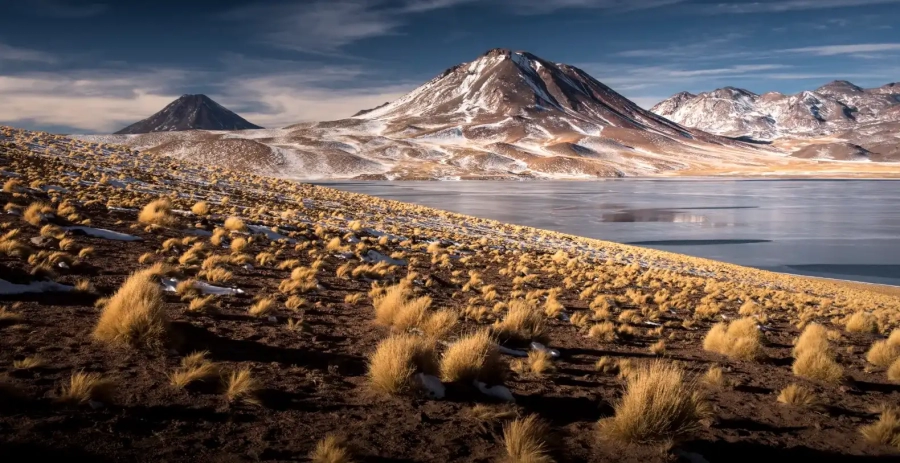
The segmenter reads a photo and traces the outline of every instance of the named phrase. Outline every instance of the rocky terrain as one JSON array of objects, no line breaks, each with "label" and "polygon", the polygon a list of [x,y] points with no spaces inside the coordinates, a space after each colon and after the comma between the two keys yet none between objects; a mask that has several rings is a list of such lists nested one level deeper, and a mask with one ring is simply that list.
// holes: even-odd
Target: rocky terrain
[{"label": "rocky terrain", "polygon": [[77,459],[87,461],[183,462],[306,461],[317,463],[384,462],[619,462],[896,461],[900,455],[900,310],[897,288],[802,278],[486,220],[102,144],[0,126],[0,171],[4,212],[0,217],[0,449],[4,461]]},{"label": "rocky terrain", "polygon": [[[720,135],[734,137],[748,137],[765,140],[782,140],[781,145],[785,146],[784,140],[808,140],[813,147],[794,152],[797,157],[823,159],[867,161],[900,161],[900,139],[897,134],[900,127],[900,86],[895,83],[876,88],[864,89],[846,81],[834,81],[819,88],[794,95],[786,95],[776,92],[757,94],[743,89],[727,87],[696,95],[685,92],[678,93],[654,106],[651,111],[680,124]],[[854,144],[863,149],[848,148]]]},{"label": "rocky terrain", "polygon": [[228,109],[220,105],[205,95],[183,95],[158,112],[148,118],[131,125],[120,130],[115,134],[139,134],[157,132],[170,132],[192,130],[235,130],[258,129],[262,128],[247,121]]}]

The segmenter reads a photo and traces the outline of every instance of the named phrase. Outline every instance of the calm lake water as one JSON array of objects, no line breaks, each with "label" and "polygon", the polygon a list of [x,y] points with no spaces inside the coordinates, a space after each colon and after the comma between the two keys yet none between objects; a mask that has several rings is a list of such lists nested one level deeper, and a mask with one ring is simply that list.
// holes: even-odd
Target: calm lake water
[{"label": "calm lake water", "polygon": [[396,182],[319,182],[325,186],[438,208],[464,214],[606,240],[714,259],[774,271],[887,284],[900,285],[900,181],[842,180],[612,179],[591,182],[541,181]]}]

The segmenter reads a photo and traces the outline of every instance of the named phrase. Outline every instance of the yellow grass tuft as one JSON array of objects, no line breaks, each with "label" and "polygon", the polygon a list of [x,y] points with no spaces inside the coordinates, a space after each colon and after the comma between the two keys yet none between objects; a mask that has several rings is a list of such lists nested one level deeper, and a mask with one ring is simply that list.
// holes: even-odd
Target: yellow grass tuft
[{"label": "yellow grass tuft", "polygon": [[724,387],[727,383],[723,370],[717,366],[711,366],[705,374],[704,374],[702,379],[705,384],[713,388],[720,388]]},{"label": "yellow grass tuft", "polygon": [[45,361],[41,356],[34,356],[26,357],[20,360],[15,360],[13,363],[13,367],[18,370],[26,370],[39,368],[45,365]]},{"label": "yellow grass tuft", "polygon": [[703,346],[705,350],[722,354],[734,359],[747,360],[758,359],[762,354],[762,347],[760,341],[760,335],[754,319],[750,318],[743,318],[727,324],[723,323],[718,323],[712,327],[704,339]]},{"label": "yellow grass tuft", "polygon": [[887,376],[890,381],[900,383],[900,357],[888,367],[887,372]]},{"label": "yellow grass tuft", "polygon": [[800,353],[793,364],[793,373],[798,376],[830,383],[837,383],[843,378],[843,369],[832,357],[829,352],[807,350]]},{"label": "yellow grass tuft", "polygon": [[181,366],[169,375],[170,384],[176,388],[181,389],[192,383],[200,381],[208,381],[219,377],[219,369],[215,364],[207,359],[208,352],[195,352],[182,359]]},{"label": "yellow grass tuft", "polygon": [[84,404],[91,400],[106,403],[111,403],[115,392],[115,385],[112,381],[105,379],[98,373],[86,373],[80,371],[72,374],[68,384],[63,386],[58,398],[59,402],[74,404]]},{"label": "yellow grass tuft", "polygon": [[828,331],[821,325],[813,323],[806,326],[801,334],[795,343],[793,350],[793,356],[796,357],[805,351],[814,351],[825,352],[829,350]]},{"label": "yellow grass tuft", "polygon": [[601,432],[605,436],[627,442],[644,443],[676,439],[691,433],[699,429],[703,420],[709,417],[710,409],[704,398],[691,385],[684,382],[684,374],[678,367],[659,361],[655,361],[649,364],[639,366],[627,377],[625,393],[615,405],[615,415],[611,418],[601,421]]},{"label": "yellow grass tuft", "polygon": [[869,442],[877,444],[890,445],[900,449],[900,410],[896,407],[888,407],[882,411],[878,421],[862,427],[860,431],[865,439]]},{"label": "yellow grass tuft", "polygon": [[256,379],[253,378],[248,368],[243,368],[232,372],[226,379],[224,398],[230,402],[236,402],[238,401],[253,404],[260,404],[257,394],[261,387]]},{"label": "yellow grass tuft", "polygon": [[551,463],[555,461],[548,455],[547,440],[549,432],[549,426],[536,415],[530,415],[524,418],[514,420],[503,427],[503,441],[508,456],[507,461],[511,463]]},{"label": "yellow grass tuft", "polygon": [[30,203],[23,213],[23,219],[28,223],[36,227],[41,225],[41,223],[47,219],[47,212],[53,209],[48,204],[40,202]]},{"label": "yellow grass tuft", "polygon": [[591,326],[588,332],[588,336],[601,342],[613,342],[616,338],[615,324],[609,321],[605,321]]},{"label": "yellow grass tuft", "polygon": [[233,231],[242,232],[247,230],[245,223],[240,218],[231,216],[225,220],[223,225],[226,230]]},{"label": "yellow grass tuft", "polygon": [[420,337],[406,334],[396,334],[381,341],[369,359],[368,379],[376,389],[389,394],[400,394],[408,391],[413,387],[412,378],[417,371],[433,375],[437,370],[435,358],[435,348],[433,343]]},{"label": "yellow grass tuft", "polygon": [[512,366],[513,370],[520,374],[532,374],[537,376],[541,376],[553,372],[555,368],[550,354],[542,350],[530,350],[526,359],[519,359],[515,361]]},{"label": "yellow grass tuft", "polygon": [[892,364],[900,355],[900,344],[891,343],[889,339],[887,340],[882,340],[874,342],[866,356],[866,360],[871,364],[879,367],[886,368]]},{"label": "yellow grass tuft", "polygon": [[167,227],[171,227],[177,224],[177,219],[173,214],[171,201],[167,198],[161,198],[146,205],[140,212],[138,216],[138,221],[142,223]]},{"label": "yellow grass tuft", "polygon": [[254,317],[261,317],[265,316],[271,312],[275,308],[276,302],[274,299],[268,298],[262,298],[252,304],[248,311],[249,314]]},{"label": "yellow grass tuft", "polygon": [[877,331],[877,325],[875,317],[868,313],[860,311],[855,313],[848,318],[845,325],[846,331],[850,332],[869,333],[873,333]]},{"label": "yellow grass tuft", "polygon": [[487,330],[481,330],[462,337],[450,345],[446,350],[440,360],[440,375],[443,382],[470,382],[477,379],[486,382],[497,382],[504,377],[504,367],[497,345]]},{"label": "yellow grass tuft", "polygon": [[509,307],[506,315],[502,320],[495,323],[493,327],[493,332],[500,340],[510,340],[529,341],[538,338],[543,334],[545,329],[543,316],[539,310],[527,302],[520,300],[514,300],[509,302]]},{"label": "yellow grass tuft", "polygon": [[238,237],[230,242],[230,248],[233,252],[238,253],[242,252],[247,249],[249,245],[248,240],[242,237]]},{"label": "yellow grass tuft", "polygon": [[816,403],[817,399],[812,390],[801,385],[793,383],[783,389],[778,395],[777,400],[780,403],[798,406],[810,406]]},{"label": "yellow grass tuft", "polygon": [[431,313],[427,317],[421,325],[421,329],[425,336],[434,339],[440,339],[446,336],[451,332],[458,322],[458,315],[456,311],[449,309],[442,309]]},{"label": "yellow grass tuft", "polygon": [[317,443],[315,448],[310,455],[310,460],[314,463],[352,463],[353,461],[346,446],[343,438],[333,435],[328,435]]},{"label": "yellow grass tuft", "polygon": [[168,329],[168,320],[163,305],[163,293],[157,278],[165,269],[161,266],[157,265],[133,273],[109,300],[103,308],[98,322],[93,332],[94,339],[109,344],[140,346],[158,346],[165,341]]},{"label": "yellow grass tuft", "polygon": [[648,350],[653,354],[659,356],[664,354],[666,350],[666,345],[664,340],[660,340],[655,343],[649,346]]},{"label": "yellow grass tuft", "polygon": [[190,208],[192,213],[198,216],[204,216],[209,215],[210,211],[210,207],[208,202],[204,201],[200,201],[196,203]]}]

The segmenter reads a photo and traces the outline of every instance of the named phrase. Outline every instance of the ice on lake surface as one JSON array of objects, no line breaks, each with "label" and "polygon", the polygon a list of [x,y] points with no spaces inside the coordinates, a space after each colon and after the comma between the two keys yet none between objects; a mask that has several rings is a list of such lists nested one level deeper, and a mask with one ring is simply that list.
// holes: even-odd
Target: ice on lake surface
[{"label": "ice on lake surface", "polygon": [[900,285],[900,181],[872,180],[751,180],[729,179],[610,179],[597,181],[522,181],[402,182],[368,181],[318,182],[325,186],[438,208],[464,214],[606,240],[659,249],[776,271],[851,280]]}]

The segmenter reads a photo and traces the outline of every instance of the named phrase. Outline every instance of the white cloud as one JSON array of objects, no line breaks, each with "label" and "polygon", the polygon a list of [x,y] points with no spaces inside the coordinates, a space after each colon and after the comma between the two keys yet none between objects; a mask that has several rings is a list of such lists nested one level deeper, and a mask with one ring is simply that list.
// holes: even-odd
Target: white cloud
[{"label": "white cloud", "polygon": [[760,64],[758,65],[738,65],[720,68],[688,70],[672,70],[667,72],[666,75],[672,77],[691,77],[714,76],[736,76],[763,71],[787,68],[792,66],[777,64]]},{"label": "white cloud", "polygon": [[743,2],[731,3],[722,3],[715,5],[713,9],[704,8],[705,11],[709,11],[713,13],[764,13],[819,9],[837,8],[846,7],[858,7],[868,5],[889,4],[900,3],[900,0],[771,0],[769,1]]},{"label": "white cloud", "polygon": [[[142,69],[125,72],[110,70],[81,71],[62,73],[35,73],[0,76],[0,123],[21,127],[62,126],[77,132],[110,133],[159,111],[197,81],[217,82],[209,96],[253,123],[268,127],[279,127],[300,122],[346,118],[362,109],[367,109],[397,98],[414,87],[412,83],[378,84],[361,87],[352,86],[356,78],[364,78],[366,74],[360,68],[325,67],[317,68],[315,73],[300,71],[280,71],[269,74],[247,74],[247,67],[241,73],[235,66],[232,73],[217,73],[171,69],[154,71]],[[333,88],[334,83],[340,83],[342,88]]]},{"label": "white cloud", "polygon": [[515,12],[521,14],[538,14],[549,13],[557,10],[570,8],[595,9],[634,10],[638,10],[649,9],[681,3],[687,0],[501,0],[510,6],[516,8]]},{"label": "white cloud", "polygon": [[667,97],[651,96],[637,96],[629,99],[642,108],[648,110]]},{"label": "white cloud", "polygon": [[821,46],[815,46],[779,50],[783,52],[803,53],[821,56],[849,55],[889,51],[900,51],[900,43],[874,43],[872,44],[831,45]]},{"label": "white cloud", "polygon": [[51,54],[41,51],[16,47],[0,43],[0,62],[5,61],[13,61],[50,64],[57,62],[57,58]]}]

